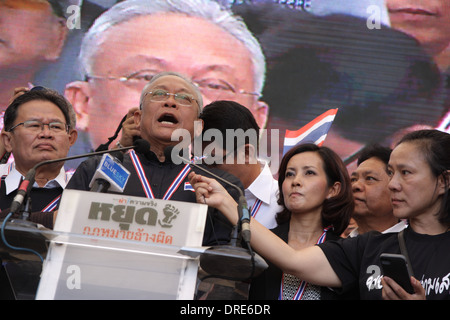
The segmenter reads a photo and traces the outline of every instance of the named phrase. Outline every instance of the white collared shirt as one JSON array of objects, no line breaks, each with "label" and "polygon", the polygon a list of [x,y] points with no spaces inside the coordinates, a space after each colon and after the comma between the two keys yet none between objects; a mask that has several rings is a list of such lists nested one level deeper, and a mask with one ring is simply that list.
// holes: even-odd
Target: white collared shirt
[{"label": "white collared shirt", "polygon": [[[402,220],[393,226],[387,229],[380,233],[386,234],[384,233],[394,233],[399,232],[408,226],[407,220]],[[355,228],[349,235],[348,237],[355,237],[359,235],[358,228]]]},{"label": "white collared shirt", "polygon": [[259,200],[262,202],[258,210],[252,214],[255,219],[269,229],[276,227],[277,225],[275,218],[277,213],[282,211],[283,208],[277,202],[279,193],[277,180],[273,176],[267,163],[259,162],[262,168],[262,172],[259,175],[245,191],[245,197],[246,197],[250,212],[252,213],[254,208],[255,203]]},{"label": "white collared shirt", "polygon": [[[14,191],[18,188],[20,183],[23,176],[15,167],[15,163],[14,163],[0,165],[0,176],[5,176],[6,194],[7,195]],[[44,188],[53,188],[61,186],[64,190],[73,173],[67,173],[62,166],[60,172],[56,178],[51,180],[47,182]],[[39,187],[36,181],[33,187]]]}]

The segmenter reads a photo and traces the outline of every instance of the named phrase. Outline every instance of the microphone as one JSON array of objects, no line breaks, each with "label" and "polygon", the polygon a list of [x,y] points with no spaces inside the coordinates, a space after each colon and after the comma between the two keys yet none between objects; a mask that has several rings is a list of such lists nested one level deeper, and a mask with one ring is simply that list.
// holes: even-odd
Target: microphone
[{"label": "microphone", "polygon": [[109,190],[122,193],[130,175],[129,171],[121,165],[123,158],[123,154],[120,152],[117,157],[113,157],[109,154],[104,154],[101,160],[89,185],[91,191],[96,192],[105,193]]},{"label": "microphone", "polygon": [[1,158],[0,160],[0,164],[5,164],[7,163],[9,158],[11,154],[10,152],[5,152]]},{"label": "microphone", "polygon": [[[27,173],[24,179],[20,185],[17,193],[12,202],[10,208],[10,212],[1,224],[0,234],[3,242],[6,246],[14,250],[18,250],[30,252],[37,255],[43,263],[44,260],[40,253],[32,249],[13,246],[8,243],[5,236],[5,231],[6,223],[13,214],[18,212],[23,202],[29,193],[35,181],[36,170],[41,166],[48,164],[60,162],[64,161],[110,153],[116,153],[120,156],[122,152],[131,149],[142,150],[139,152],[144,152],[146,147],[149,147],[149,143],[143,140],[144,141],[136,140],[133,146],[119,148],[112,150],[106,150],[89,153],[68,157],[43,161],[37,164],[31,169]],[[27,221],[28,215],[25,213],[25,219],[15,220],[12,222],[18,225],[36,228],[36,224]],[[24,211],[28,211],[30,204],[30,199],[28,199],[27,204]]]},{"label": "microphone", "polygon": [[[238,186],[202,167],[180,156],[179,153],[172,151],[172,154],[191,166],[202,171],[216,179],[234,188],[239,191],[238,209],[241,225],[241,233],[243,240],[247,243],[248,250],[238,247],[235,241],[229,245],[223,246],[217,246],[209,248],[200,256],[200,267],[212,276],[226,279],[243,281],[253,278],[257,276],[268,267],[266,261],[260,256],[252,251],[250,244],[250,214],[248,208],[246,199],[243,192]],[[241,276],[247,272],[248,276]],[[236,234],[233,238],[238,239]],[[236,228],[232,231],[237,232]],[[250,274],[248,271],[250,267]]]},{"label": "microphone", "polygon": [[18,189],[17,193],[12,202],[10,208],[10,213],[17,213],[23,202],[25,198],[30,191],[35,181],[36,170],[40,167],[44,165],[75,159],[100,155],[107,153],[113,153],[120,152],[135,148],[142,148],[142,144],[137,142],[132,146],[119,148],[112,150],[107,150],[89,153],[62,158],[43,161],[37,164],[27,172],[24,179],[20,185]]},{"label": "microphone", "polygon": [[239,194],[238,207],[238,211],[240,219],[241,225],[242,238],[246,243],[250,243],[251,234],[250,233],[250,214],[248,208],[247,202],[244,194],[242,190],[236,185],[204,168],[199,166],[185,158],[181,157],[177,152],[179,150],[174,148],[175,152],[172,150],[172,155],[174,155],[180,159],[184,162],[190,164],[190,166],[194,167],[202,171],[218,180],[219,180],[232,187],[237,190]]}]

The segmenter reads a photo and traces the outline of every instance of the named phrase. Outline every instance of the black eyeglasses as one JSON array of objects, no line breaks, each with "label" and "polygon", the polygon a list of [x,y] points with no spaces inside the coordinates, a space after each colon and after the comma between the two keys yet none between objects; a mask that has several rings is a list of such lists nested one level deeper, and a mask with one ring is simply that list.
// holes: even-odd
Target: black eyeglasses
[{"label": "black eyeglasses", "polygon": [[46,125],[47,125],[50,131],[56,134],[66,132],[70,131],[69,130],[69,125],[68,125],[64,123],[55,121],[53,122],[48,123],[44,123],[38,120],[29,120],[17,124],[10,128],[8,131],[9,132],[13,131],[16,128],[21,125],[23,125],[25,129],[31,133],[39,133],[43,131],[45,126]]}]

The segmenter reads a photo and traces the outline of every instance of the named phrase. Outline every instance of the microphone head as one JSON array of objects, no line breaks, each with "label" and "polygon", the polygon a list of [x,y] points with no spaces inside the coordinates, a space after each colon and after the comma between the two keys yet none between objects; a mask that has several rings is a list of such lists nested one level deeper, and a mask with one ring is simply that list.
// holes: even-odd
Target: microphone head
[{"label": "microphone head", "polygon": [[114,151],[114,149],[112,149],[111,152],[108,153],[115,158],[118,162],[123,163],[124,155],[122,151]]},{"label": "microphone head", "polygon": [[108,189],[103,192],[110,191],[118,192],[122,193],[128,180],[130,173],[121,163],[116,162],[110,154],[106,153],[103,156],[94,174],[89,185],[91,191],[95,191],[96,187],[96,180],[106,180],[109,184]]},{"label": "microphone head", "polygon": [[124,156],[123,152],[116,152],[118,153],[114,153],[112,154],[116,159],[117,160],[121,163],[123,163]]},{"label": "microphone head", "polygon": [[139,153],[144,154],[150,150],[150,144],[147,140],[141,139],[137,139],[134,143],[134,150]]}]

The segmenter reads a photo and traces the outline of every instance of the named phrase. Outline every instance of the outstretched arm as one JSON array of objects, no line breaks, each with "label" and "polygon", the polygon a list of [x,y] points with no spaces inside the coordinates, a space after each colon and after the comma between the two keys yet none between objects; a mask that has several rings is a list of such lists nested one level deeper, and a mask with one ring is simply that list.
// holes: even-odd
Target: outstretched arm
[{"label": "outstretched arm", "polygon": [[[251,239],[251,246],[262,256],[276,265],[285,272],[296,276],[301,279],[314,284],[331,287],[339,287],[342,285],[340,280],[332,268],[322,250],[317,246],[310,247],[299,251],[295,250],[253,218],[250,223]],[[189,179],[196,192],[197,201],[208,205],[214,207],[223,213],[232,224],[238,224],[238,217],[237,204],[234,200],[217,181],[191,172]]]}]

